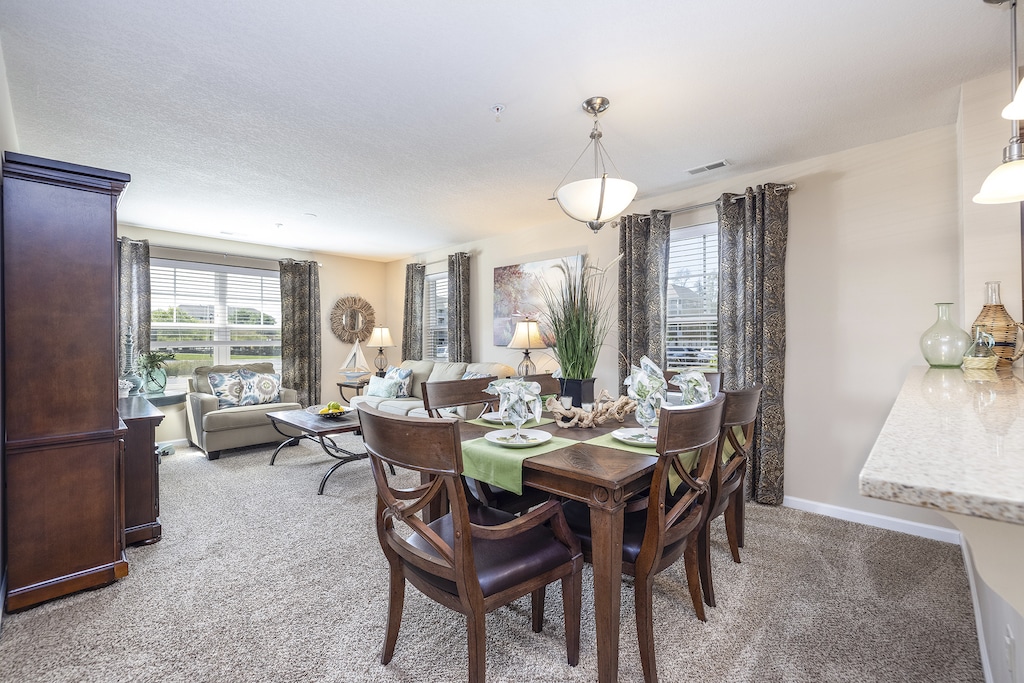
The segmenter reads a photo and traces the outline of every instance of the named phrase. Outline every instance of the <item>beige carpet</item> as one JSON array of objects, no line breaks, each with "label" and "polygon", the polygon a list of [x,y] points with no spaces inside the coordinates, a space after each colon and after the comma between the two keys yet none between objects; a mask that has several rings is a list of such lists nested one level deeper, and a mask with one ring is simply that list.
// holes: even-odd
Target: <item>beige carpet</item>
[{"label": "beige carpet", "polygon": [[[219,681],[457,681],[466,679],[465,627],[462,618],[408,589],[402,630],[392,664],[379,665],[386,608],[387,569],[372,526],[373,486],[365,461],[346,464],[332,476],[322,497],[315,494],[321,477],[332,462],[309,442],[283,451],[272,468],[267,448],[230,451],[213,463],[189,448],[165,458],[160,469],[163,540],[151,546],[129,549],[130,575],[109,587],[74,595],[4,618],[0,644],[0,681]],[[731,563],[721,520],[715,524],[712,556],[719,602],[703,624],[693,616],[680,563],[659,576],[655,589],[658,659],[662,681],[983,681],[967,579],[958,547],[791,510],[751,505],[742,565]],[[528,598],[488,616],[488,681],[595,681],[596,674],[591,572],[584,573],[584,608],[580,666],[566,665],[559,587],[549,589],[544,633],[530,632]],[[642,681],[636,643],[632,585],[623,586],[620,681]]]}]

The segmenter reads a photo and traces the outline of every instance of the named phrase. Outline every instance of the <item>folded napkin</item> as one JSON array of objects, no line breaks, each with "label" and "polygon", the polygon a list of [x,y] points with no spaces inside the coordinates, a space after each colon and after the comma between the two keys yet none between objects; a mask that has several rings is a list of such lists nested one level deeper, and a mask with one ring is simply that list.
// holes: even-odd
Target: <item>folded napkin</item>
[{"label": "folded napkin", "polygon": [[525,459],[573,445],[578,442],[553,435],[550,440],[538,445],[525,448],[511,448],[495,444],[482,437],[462,442],[463,464],[463,475],[508,490],[518,495],[522,495],[522,463]]},{"label": "folded napkin", "polygon": [[635,413],[636,420],[643,425],[651,425],[657,418],[658,412],[667,395],[667,385],[662,371],[648,356],[643,356],[640,361],[640,366],[632,366],[629,376],[625,378],[624,383],[627,389],[627,395],[637,403]]},{"label": "folded napkin", "polygon": [[682,405],[692,405],[706,402],[711,400],[715,397],[703,372],[695,370],[681,370],[669,380],[669,384],[673,385],[679,389]]}]

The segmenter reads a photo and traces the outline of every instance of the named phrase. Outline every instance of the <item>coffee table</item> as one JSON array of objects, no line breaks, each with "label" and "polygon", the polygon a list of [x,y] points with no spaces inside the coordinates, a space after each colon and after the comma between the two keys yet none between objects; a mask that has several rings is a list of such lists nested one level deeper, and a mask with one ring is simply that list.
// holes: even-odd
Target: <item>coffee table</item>
[{"label": "coffee table", "polygon": [[[311,413],[304,409],[272,411],[266,414],[277,432],[287,438],[276,449],[269,463],[272,467],[281,448],[299,443],[303,438],[318,442],[326,454],[338,460],[323,476],[317,494],[322,495],[327,480],[338,468],[348,462],[368,458],[367,452],[354,453],[342,448],[330,437],[338,434],[358,431],[360,426],[356,410],[351,410],[342,417],[328,418]],[[300,432],[296,437],[281,430],[282,425]]]}]

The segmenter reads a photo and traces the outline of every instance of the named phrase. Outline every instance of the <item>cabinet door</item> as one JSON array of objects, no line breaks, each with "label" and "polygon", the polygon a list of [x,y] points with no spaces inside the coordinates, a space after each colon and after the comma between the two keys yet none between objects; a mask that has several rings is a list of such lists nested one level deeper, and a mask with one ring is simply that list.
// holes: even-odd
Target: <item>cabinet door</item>
[{"label": "cabinet door", "polygon": [[122,440],[107,439],[53,447],[8,451],[6,460],[8,544],[10,563],[8,569],[8,609],[12,610],[84,588],[102,585],[127,574],[124,552]]},{"label": "cabinet door", "polygon": [[114,198],[108,193],[74,189],[5,176],[3,188],[4,235],[3,249],[5,338],[4,353],[6,416],[5,425],[8,443],[66,434],[109,433],[117,429],[116,400],[116,303],[113,210]]}]

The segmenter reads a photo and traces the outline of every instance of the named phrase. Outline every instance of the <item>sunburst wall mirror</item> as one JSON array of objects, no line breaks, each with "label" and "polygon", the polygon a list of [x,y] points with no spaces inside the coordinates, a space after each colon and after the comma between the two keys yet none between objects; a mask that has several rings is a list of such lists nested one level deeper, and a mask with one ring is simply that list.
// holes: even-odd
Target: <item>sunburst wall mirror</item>
[{"label": "sunburst wall mirror", "polygon": [[373,308],[363,297],[353,296],[347,296],[339,299],[333,306],[330,317],[332,333],[342,342],[355,344],[365,342],[369,337],[374,327],[375,321],[375,313]]}]

